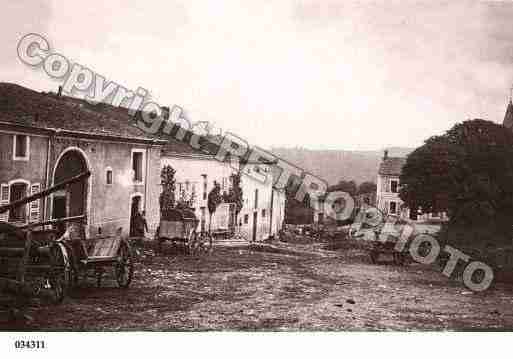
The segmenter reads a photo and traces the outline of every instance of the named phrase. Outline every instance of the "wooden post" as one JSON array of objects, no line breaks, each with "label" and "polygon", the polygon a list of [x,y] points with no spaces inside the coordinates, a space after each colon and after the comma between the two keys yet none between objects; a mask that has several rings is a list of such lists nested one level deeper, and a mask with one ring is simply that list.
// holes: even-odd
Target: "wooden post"
[{"label": "wooden post", "polygon": [[11,314],[11,319],[14,319],[15,321],[28,319],[23,310],[27,307],[28,301],[28,297],[27,297],[25,281],[26,270],[30,255],[31,244],[32,238],[32,234],[30,230],[26,233],[26,239],[24,251],[23,256],[19,264],[16,279],[16,298],[15,307]]}]

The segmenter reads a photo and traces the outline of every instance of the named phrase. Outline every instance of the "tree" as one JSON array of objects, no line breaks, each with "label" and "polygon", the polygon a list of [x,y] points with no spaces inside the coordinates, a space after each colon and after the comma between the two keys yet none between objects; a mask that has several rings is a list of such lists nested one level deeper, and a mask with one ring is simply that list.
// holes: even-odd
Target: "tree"
[{"label": "tree", "polygon": [[162,191],[159,198],[160,210],[161,215],[166,212],[175,207],[175,191],[176,183],[174,178],[176,171],[169,165],[167,165],[162,168],[161,173],[161,179]]},{"label": "tree", "polygon": [[209,233],[211,229],[212,214],[213,215],[214,214],[219,204],[222,203],[221,190],[221,188],[218,182],[214,181],[214,186],[212,189],[209,193],[207,199],[207,205],[209,212],[210,217],[209,220]]},{"label": "tree", "polygon": [[295,196],[299,187],[299,182],[295,182],[293,179],[289,179],[289,181],[285,187],[285,210],[284,208],[285,221],[286,223],[295,224],[309,224],[313,223],[314,210],[311,207],[311,203],[310,196],[307,192],[301,201],[298,201]]},{"label": "tree", "polygon": [[243,193],[241,185],[241,176],[240,172],[236,172],[230,176],[230,180],[231,184],[228,193],[224,192],[223,197],[224,202],[229,203],[235,203],[235,213],[236,217],[240,212],[243,206]]},{"label": "tree", "polygon": [[425,141],[424,145],[418,148],[408,156],[400,177],[400,197],[411,210],[419,208],[424,212],[448,212],[452,224],[457,223],[472,226],[492,226],[497,230],[510,231],[513,214],[513,133],[504,127],[489,121],[476,119],[457,124],[441,136],[434,136]]},{"label": "tree", "polygon": [[377,188],[376,184],[374,182],[366,181],[367,182],[363,182],[358,186],[357,193],[358,194],[376,193]]}]

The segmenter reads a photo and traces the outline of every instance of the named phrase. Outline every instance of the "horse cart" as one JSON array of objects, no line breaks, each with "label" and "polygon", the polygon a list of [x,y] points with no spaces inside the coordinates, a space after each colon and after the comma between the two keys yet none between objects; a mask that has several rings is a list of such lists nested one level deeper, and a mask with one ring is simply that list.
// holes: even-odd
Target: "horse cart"
[{"label": "horse cart", "polygon": [[182,247],[185,254],[193,254],[202,251],[209,251],[212,247],[212,238],[207,232],[197,232],[199,221],[192,210],[182,209],[172,209],[161,214],[160,223],[155,234],[155,240],[157,244],[159,252],[162,252],[162,246],[164,242],[168,241],[172,243],[173,247]]},{"label": "horse cart", "polygon": [[[48,220],[43,222],[32,223],[24,226],[16,226],[10,223],[0,222],[0,292],[16,294],[19,302],[24,302],[26,298],[39,295],[50,297],[54,302],[59,303],[65,298],[67,290],[78,283],[79,278],[85,277],[88,273],[93,272],[99,285],[107,268],[111,267],[119,286],[125,288],[129,286],[133,275],[133,263],[129,244],[121,236],[121,229],[112,237],[85,239],[84,223],[86,219],[85,215]],[[80,181],[84,181],[90,176],[90,172],[85,172],[34,195],[21,199],[0,207],[0,214],[15,208],[40,199]],[[57,228],[61,229],[67,227],[62,234]]]}]

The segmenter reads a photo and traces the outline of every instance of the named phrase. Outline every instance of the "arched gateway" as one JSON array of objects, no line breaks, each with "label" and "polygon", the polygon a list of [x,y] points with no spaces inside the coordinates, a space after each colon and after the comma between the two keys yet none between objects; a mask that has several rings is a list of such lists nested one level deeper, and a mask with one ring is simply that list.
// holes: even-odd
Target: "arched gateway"
[{"label": "arched gateway", "polygon": [[[59,191],[53,194],[52,211],[52,218],[59,218],[82,215],[86,215],[88,211],[88,204],[89,178],[84,181],[69,185],[68,188]],[[53,174],[53,183],[54,185],[78,175],[88,170],[88,165],[86,156],[84,152],[77,148],[69,148],[61,153],[56,163]]]}]

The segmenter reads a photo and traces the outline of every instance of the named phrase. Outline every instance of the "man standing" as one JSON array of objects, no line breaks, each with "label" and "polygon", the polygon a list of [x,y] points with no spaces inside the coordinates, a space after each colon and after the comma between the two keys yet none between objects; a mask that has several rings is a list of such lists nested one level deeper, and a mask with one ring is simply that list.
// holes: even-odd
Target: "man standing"
[{"label": "man standing", "polygon": [[147,222],[145,216],[145,211],[142,211],[142,213],[140,216],[141,235],[141,237],[145,237],[146,232],[148,232],[148,227]]}]

